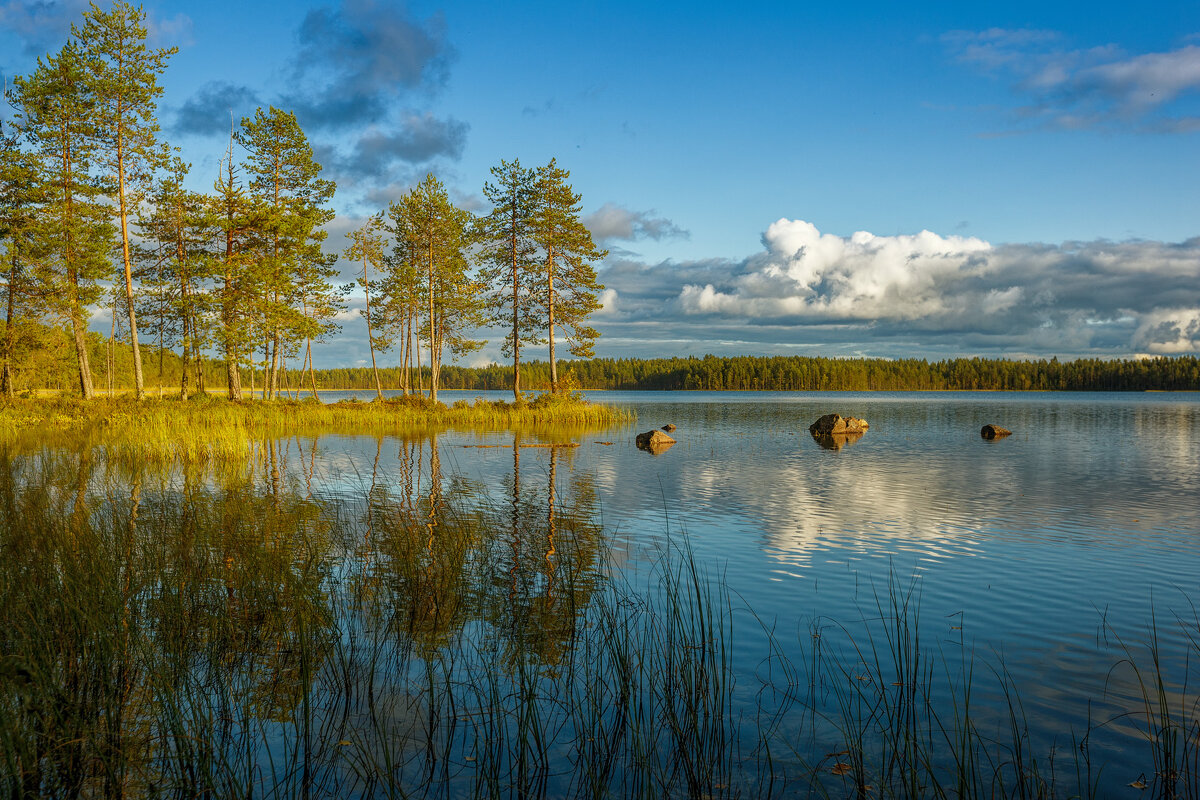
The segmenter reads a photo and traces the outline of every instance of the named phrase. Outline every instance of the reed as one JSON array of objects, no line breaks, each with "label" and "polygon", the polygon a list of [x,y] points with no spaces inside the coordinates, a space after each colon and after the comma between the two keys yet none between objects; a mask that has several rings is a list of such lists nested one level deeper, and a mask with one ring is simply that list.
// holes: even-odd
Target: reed
[{"label": "reed", "polygon": [[188,401],[149,399],[139,403],[127,398],[98,399],[86,402],[67,398],[33,399],[18,398],[0,402],[0,444],[24,450],[52,447],[102,446],[130,452],[140,458],[167,461],[202,462],[246,458],[254,442],[265,438],[333,433],[414,435],[445,430],[511,430],[551,431],[567,436],[633,423],[633,413],[571,397],[544,394],[529,402],[509,403],[478,398],[472,405],[461,400],[450,407],[417,395],[381,402],[344,401],[328,405],[296,400],[234,402],[202,395]]}]

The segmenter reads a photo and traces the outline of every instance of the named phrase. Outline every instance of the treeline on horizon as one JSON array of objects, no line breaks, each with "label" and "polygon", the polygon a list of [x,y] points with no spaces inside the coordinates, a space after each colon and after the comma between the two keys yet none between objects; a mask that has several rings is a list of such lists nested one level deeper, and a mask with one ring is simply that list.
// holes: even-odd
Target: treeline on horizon
[{"label": "treeline on horizon", "polygon": [[[1094,359],[1025,361],[1005,359],[957,358],[931,362],[923,359],[853,359],[799,356],[707,356],[701,357],[558,360],[557,369],[560,381],[571,389],[612,390],[924,391],[953,390],[1032,391],[1200,391],[1200,358],[1189,356],[1115,360]],[[78,377],[70,334],[63,329],[41,328],[41,346],[14,376],[19,390],[71,392]],[[90,331],[87,341],[96,385],[115,392],[130,391],[131,348]],[[320,390],[344,390],[374,393],[377,385],[371,367],[316,369],[311,377],[291,368],[282,370],[282,393],[307,392],[312,378]],[[495,364],[483,367],[441,366],[441,389],[466,391],[513,390],[513,366]],[[176,393],[184,362],[167,348],[147,347],[147,388],[164,387],[164,393]],[[199,377],[197,389],[227,391],[225,362],[207,357],[188,365]],[[548,361],[527,361],[522,367],[524,387],[536,390],[549,389],[551,376]],[[402,390],[406,371],[399,366],[379,366],[378,373],[384,391]],[[242,387],[260,392],[263,385],[263,369],[241,368],[239,376]],[[410,390],[428,392],[431,373],[428,366],[409,370]]]},{"label": "treeline on horizon", "polygon": [[[1083,359],[1071,361],[1047,360],[1031,361],[973,358],[960,358],[931,362],[921,359],[851,359],[792,356],[707,356],[697,357],[645,359],[632,358],[559,361],[557,371],[583,390],[684,390],[861,391],[980,390],[1013,391],[1087,390],[1098,391],[1200,390],[1200,359],[1193,356],[1122,360]],[[442,388],[465,390],[506,390],[512,387],[512,367],[493,365],[485,367],[443,367]],[[318,379],[329,387],[354,390],[371,388],[370,370],[362,368],[317,370]],[[549,363],[537,360],[523,365],[524,380],[536,388],[549,386]],[[381,374],[394,382],[393,370],[381,369]]]}]

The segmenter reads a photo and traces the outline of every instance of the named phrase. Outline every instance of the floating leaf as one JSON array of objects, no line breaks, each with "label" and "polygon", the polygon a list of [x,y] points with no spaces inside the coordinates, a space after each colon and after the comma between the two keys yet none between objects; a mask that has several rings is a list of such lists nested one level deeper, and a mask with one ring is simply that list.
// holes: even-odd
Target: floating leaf
[{"label": "floating leaf", "polygon": [[834,776],[840,776],[848,774],[851,770],[851,766],[843,762],[836,762],[830,770]]}]

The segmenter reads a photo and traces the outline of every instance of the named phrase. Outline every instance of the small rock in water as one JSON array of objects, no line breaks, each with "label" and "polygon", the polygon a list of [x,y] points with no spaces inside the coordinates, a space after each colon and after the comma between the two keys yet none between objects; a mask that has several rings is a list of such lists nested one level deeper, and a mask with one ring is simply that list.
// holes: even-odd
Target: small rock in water
[{"label": "small rock in water", "polygon": [[808,428],[814,436],[823,435],[861,433],[869,428],[868,422],[864,419],[852,417],[843,417],[837,413],[825,415],[821,417]]},{"label": "small rock in water", "polygon": [[981,430],[981,436],[985,439],[991,440],[1008,436],[1012,434],[1012,431],[993,424],[985,424]]},{"label": "small rock in water", "polygon": [[664,451],[675,444],[676,440],[659,430],[654,430],[636,435],[636,444],[638,448],[656,454],[660,453]]},{"label": "small rock in water", "polygon": [[663,426],[662,426],[661,430],[668,432],[668,433],[673,432],[678,428],[674,423],[669,423]]}]

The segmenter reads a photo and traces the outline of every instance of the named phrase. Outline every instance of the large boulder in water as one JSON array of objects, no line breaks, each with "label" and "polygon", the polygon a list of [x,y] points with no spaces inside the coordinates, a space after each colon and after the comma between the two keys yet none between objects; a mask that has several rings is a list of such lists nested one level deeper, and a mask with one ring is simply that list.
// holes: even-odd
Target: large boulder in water
[{"label": "large boulder in water", "polygon": [[985,439],[992,440],[1005,437],[1011,435],[1012,431],[993,424],[985,424],[981,430],[981,436]]},{"label": "large boulder in water", "polygon": [[866,431],[869,426],[868,422],[864,419],[852,417],[843,417],[837,413],[825,415],[821,417],[808,428],[814,436],[820,436],[856,433],[860,434]]},{"label": "large boulder in water", "polygon": [[636,436],[636,446],[653,454],[657,454],[664,451],[675,444],[676,440],[660,430],[654,430],[639,434]]}]

